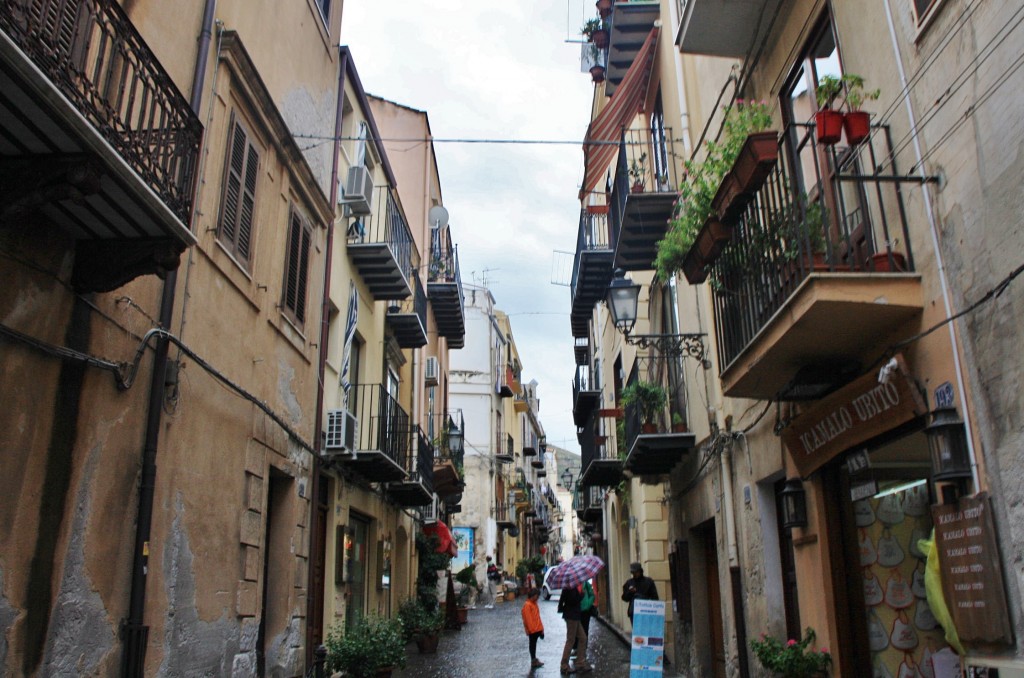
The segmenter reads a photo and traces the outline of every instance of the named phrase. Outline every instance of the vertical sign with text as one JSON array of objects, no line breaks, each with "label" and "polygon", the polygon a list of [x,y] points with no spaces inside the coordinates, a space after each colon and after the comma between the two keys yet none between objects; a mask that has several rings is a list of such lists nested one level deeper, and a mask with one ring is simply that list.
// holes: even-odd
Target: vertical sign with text
[{"label": "vertical sign with text", "polygon": [[665,629],[665,601],[634,600],[633,630],[630,663],[630,678],[638,678],[659,677],[663,675],[664,661]]}]

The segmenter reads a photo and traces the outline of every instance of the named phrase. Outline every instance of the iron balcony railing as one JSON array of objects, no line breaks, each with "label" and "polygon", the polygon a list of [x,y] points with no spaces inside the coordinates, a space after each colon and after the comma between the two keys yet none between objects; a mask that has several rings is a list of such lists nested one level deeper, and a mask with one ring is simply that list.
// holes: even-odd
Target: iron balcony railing
[{"label": "iron balcony railing", "polygon": [[464,306],[464,298],[457,246],[452,241],[449,227],[433,229],[431,239],[431,251],[428,269],[428,283],[456,283],[458,288],[460,301]]},{"label": "iron balcony railing", "polygon": [[416,426],[413,433],[416,454],[413,458],[413,464],[407,470],[411,478],[419,480],[429,492],[433,493],[433,464],[435,452],[433,444],[420,426]]},{"label": "iron balcony railing", "polygon": [[594,386],[590,366],[588,365],[577,366],[573,381],[573,402],[576,403],[581,392],[594,390]]},{"label": "iron balcony railing", "polygon": [[711,269],[719,353],[725,366],[730,365],[807,278],[814,272],[851,273],[913,272],[914,268],[901,184],[921,182],[920,178],[900,176],[896,170],[889,127],[877,125],[868,141],[854,148],[817,148],[813,124],[792,124],[780,138],[777,163],[736,224],[731,241]]},{"label": "iron balcony railing", "polygon": [[[433,441],[435,453],[435,464],[451,461],[457,468],[462,468],[465,450],[465,428],[462,411],[457,409],[436,417],[438,423],[430,425],[435,437]],[[452,432],[458,430],[463,437],[461,449],[453,450],[450,441]]]},{"label": "iron balcony railing", "polygon": [[514,440],[512,434],[507,434],[505,443],[506,447],[505,448],[507,456],[514,457]]},{"label": "iron balcony railing", "polygon": [[427,329],[427,312],[428,304],[426,292],[421,282],[417,270],[411,271],[410,284],[414,293],[408,298],[399,302],[392,302],[400,308],[399,312],[405,314],[414,314],[418,317],[425,333]]},{"label": "iron balcony railing", "polygon": [[370,214],[360,218],[350,231],[350,242],[361,244],[380,243],[388,246],[403,275],[408,281],[412,272],[412,257],[414,242],[406,218],[393,190],[388,186],[376,186],[374,190],[373,207]]},{"label": "iron balcony railing", "polygon": [[[650,194],[678,194],[679,178],[673,160],[676,156],[671,128],[626,129],[621,138],[609,204],[610,208],[609,216],[610,242],[613,249],[617,243],[625,216],[627,202],[631,195]],[[657,224],[663,228],[667,224]]]},{"label": "iron balcony railing", "polygon": [[190,224],[193,198],[193,184],[203,127],[188,103],[116,0],[0,0],[0,30],[7,34],[175,214],[186,225]]},{"label": "iron balcony railing", "polygon": [[[581,260],[585,253],[611,249],[608,219],[607,206],[599,206],[605,211],[598,213],[593,213],[589,210],[597,208],[586,208],[581,211],[571,282],[572,297],[574,300],[578,293]],[[610,262],[607,268],[611,268]]]},{"label": "iron balcony railing", "polygon": [[411,445],[409,416],[399,404],[396,399],[389,394],[385,386],[378,384],[358,385],[355,395],[356,399],[355,414],[359,421],[357,451],[372,450],[380,451],[403,469],[407,468]]}]

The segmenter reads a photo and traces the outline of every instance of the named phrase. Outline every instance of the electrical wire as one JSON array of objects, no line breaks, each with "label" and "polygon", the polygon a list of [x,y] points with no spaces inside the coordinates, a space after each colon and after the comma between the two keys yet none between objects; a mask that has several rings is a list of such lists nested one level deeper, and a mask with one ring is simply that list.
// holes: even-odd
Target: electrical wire
[{"label": "electrical wire", "polygon": [[[504,145],[563,145],[582,146],[585,140],[559,140],[495,138],[476,138],[378,137],[329,136],[310,134],[292,134],[294,138],[299,139],[316,140],[322,143],[333,141],[373,141],[380,142],[413,143],[491,144]],[[586,145],[602,145],[619,146],[621,141],[598,141],[586,141]]]}]

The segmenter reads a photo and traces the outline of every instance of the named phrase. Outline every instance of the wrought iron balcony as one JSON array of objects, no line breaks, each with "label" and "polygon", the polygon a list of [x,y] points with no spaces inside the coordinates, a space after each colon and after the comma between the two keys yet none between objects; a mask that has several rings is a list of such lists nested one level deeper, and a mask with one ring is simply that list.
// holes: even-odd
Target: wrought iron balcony
[{"label": "wrought iron balcony", "polygon": [[409,416],[383,385],[378,384],[358,386],[352,394],[355,398],[355,413],[358,423],[354,458],[338,457],[338,462],[354,470],[367,479],[374,482],[391,482],[405,479],[411,448],[411,440]]},{"label": "wrought iron balcony", "polygon": [[516,523],[516,516],[514,506],[507,502],[498,502],[495,506],[495,521],[499,529],[506,529],[515,527]]},{"label": "wrought iron balcony", "polygon": [[496,446],[496,461],[503,463],[512,463],[514,460],[514,442],[511,434],[503,434],[500,430],[497,435]]},{"label": "wrought iron balcony", "polygon": [[608,97],[612,96],[629,68],[633,63],[652,27],[660,17],[660,3],[653,0],[632,0],[628,2],[615,2],[613,12],[609,19],[611,27],[607,58],[606,81],[605,90]]},{"label": "wrought iron balcony", "polygon": [[625,407],[625,419],[624,426],[627,454],[622,467],[636,477],[655,476],[669,473],[677,463],[692,451],[696,443],[695,434],[687,432],[671,432],[666,424],[667,412],[661,412],[654,423],[646,424],[641,423],[640,409],[635,405]]},{"label": "wrought iron balcony", "polygon": [[590,351],[589,336],[582,337],[574,337],[574,355],[576,365],[586,365],[590,360]]},{"label": "wrought iron balcony", "polygon": [[412,430],[412,443],[415,449],[415,454],[409,454],[406,468],[407,478],[393,483],[389,483],[387,487],[388,494],[398,505],[411,507],[429,505],[433,498],[433,469],[434,449],[430,440],[419,425]]},{"label": "wrought iron balcony", "polygon": [[461,410],[454,410],[446,414],[436,416],[431,423],[430,431],[434,436],[432,442],[434,449],[433,469],[435,490],[440,497],[448,496],[462,490],[465,485],[462,476],[464,457],[464,437],[461,449],[456,449],[451,443],[453,430],[464,436],[465,428],[463,417]]},{"label": "wrought iron balcony", "polygon": [[0,137],[8,140],[0,160],[0,172],[5,178],[0,197],[0,221],[11,221],[39,212],[84,244],[76,259],[93,258],[93,267],[106,270],[75,283],[83,291],[110,290],[139,275],[176,269],[180,252],[197,241],[190,229],[195,173],[203,127],[183,96],[118,3],[112,0],[0,0],[0,105],[12,115],[0,116]]},{"label": "wrought iron balcony", "polygon": [[613,254],[609,239],[608,206],[590,206],[581,210],[576,249],[571,280],[571,325],[574,338],[584,338],[588,336],[588,330],[594,304],[603,299],[612,276],[613,266]]},{"label": "wrought iron balcony", "polygon": [[394,191],[389,186],[379,186],[374,188],[373,206],[369,215],[356,218],[349,226],[348,237],[348,253],[375,300],[404,300],[412,294],[411,280],[414,243],[406,218]]},{"label": "wrought iron balcony", "polygon": [[449,348],[463,348],[465,343],[465,325],[464,294],[457,248],[451,241],[450,228],[446,227],[432,230],[430,260],[428,271],[428,295],[432,306],[439,335],[447,338]]},{"label": "wrought iron balcony", "polygon": [[577,366],[573,384],[573,418],[577,427],[583,427],[600,400],[601,391],[593,376],[589,365]]},{"label": "wrought iron balcony", "polygon": [[618,456],[617,451],[609,438],[601,432],[600,420],[593,411],[584,426],[581,437],[581,466],[583,471],[580,477],[580,483],[586,486],[599,486],[608,487],[617,485],[623,478],[623,460]]},{"label": "wrought iron balcony", "polygon": [[[878,342],[921,313],[923,305],[920,277],[915,274],[904,198],[905,184],[931,180],[926,177],[901,176],[895,168],[888,127],[876,127],[870,139],[855,148],[817,147],[813,125],[793,125],[781,136],[778,160],[761,189],[755,193],[733,228],[732,238],[710,269],[719,354],[727,396],[792,400],[819,397],[872,359]],[[826,331],[830,341],[819,340]]]},{"label": "wrought iron balcony", "polygon": [[523,443],[523,453],[524,457],[531,457],[537,455],[539,447],[539,436],[532,430],[526,433]]},{"label": "wrought iron balcony", "polygon": [[626,130],[621,139],[610,203],[610,239],[615,253],[614,266],[626,271],[653,270],[659,241],[664,238],[679,195],[679,180],[672,160],[676,156],[671,128]]},{"label": "wrought iron balcony", "polygon": [[412,296],[402,301],[396,302],[389,306],[386,321],[394,334],[399,346],[403,348],[418,348],[427,344],[427,296],[420,282],[418,272],[413,270],[411,277]]}]

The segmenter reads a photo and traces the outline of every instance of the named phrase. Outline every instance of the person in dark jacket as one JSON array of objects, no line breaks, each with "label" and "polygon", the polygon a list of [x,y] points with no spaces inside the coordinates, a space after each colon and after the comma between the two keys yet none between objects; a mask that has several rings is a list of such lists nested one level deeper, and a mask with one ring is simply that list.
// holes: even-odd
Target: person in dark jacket
[{"label": "person in dark jacket", "polygon": [[[558,609],[566,623],[566,639],[560,664],[560,671],[563,676],[573,672],[584,673],[592,671],[593,667],[587,661],[588,638],[582,627],[581,621],[582,613],[580,605],[582,601],[582,594],[574,585],[562,589],[559,600]],[[569,663],[570,654],[573,648],[578,642],[577,657],[574,670],[570,668]]]},{"label": "person in dark jacket", "polygon": [[632,562],[630,566],[631,577],[623,586],[622,600],[629,602],[627,613],[630,620],[632,622],[634,610],[634,600],[638,599],[645,600],[659,600],[658,594],[655,583],[651,578],[644,575],[642,565],[638,562]]}]

